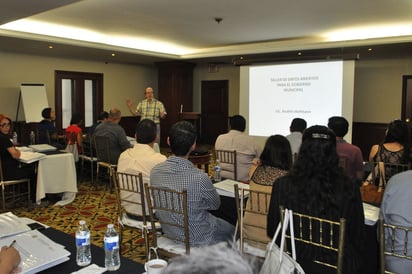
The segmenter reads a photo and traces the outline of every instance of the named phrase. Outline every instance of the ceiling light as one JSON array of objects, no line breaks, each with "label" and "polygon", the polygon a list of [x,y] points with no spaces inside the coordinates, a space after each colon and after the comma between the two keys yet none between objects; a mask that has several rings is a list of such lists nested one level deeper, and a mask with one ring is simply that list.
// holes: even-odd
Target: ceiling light
[{"label": "ceiling light", "polygon": [[326,33],[323,35],[328,42],[343,41],[357,40],[377,38],[394,37],[403,36],[407,36],[412,35],[412,23],[408,24],[391,24],[377,25],[365,27],[359,27],[347,28],[333,31]]},{"label": "ceiling light", "polygon": [[53,49],[53,46],[51,45],[48,46],[49,49]]},{"label": "ceiling light", "polygon": [[117,55],[114,53],[112,53],[111,56],[114,57]]},{"label": "ceiling light", "polygon": [[70,26],[61,25],[28,19],[21,19],[6,24],[0,25],[0,29],[30,33],[57,37],[61,38],[70,39],[102,44],[147,51],[180,55],[193,53],[194,49],[168,42],[157,40],[149,39],[142,37],[139,38],[126,36],[118,36]]}]

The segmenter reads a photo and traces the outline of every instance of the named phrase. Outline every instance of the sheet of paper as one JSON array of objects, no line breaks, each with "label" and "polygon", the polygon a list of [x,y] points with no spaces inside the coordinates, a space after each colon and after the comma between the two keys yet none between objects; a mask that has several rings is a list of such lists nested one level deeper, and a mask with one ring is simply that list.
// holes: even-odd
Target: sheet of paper
[{"label": "sheet of paper", "polygon": [[242,188],[249,189],[249,185],[244,183],[229,179],[226,179],[222,181],[214,184],[214,186],[216,189],[219,195],[224,196],[231,197],[235,197],[234,190],[234,185],[237,184],[238,184],[239,188]]},{"label": "sheet of paper", "polygon": [[57,150],[57,148],[53,146],[46,144],[38,144],[36,145],[30,145],[29,147],[33,149],[33,150],[38,152],[53,151]]},{"label": "sheet of paper", "polygon": [[365,224],[368,225],[374,225],[377,221],[379,218],[379,216],[380,208],[366,203],[363,203],[364,214],[365,218]]}]

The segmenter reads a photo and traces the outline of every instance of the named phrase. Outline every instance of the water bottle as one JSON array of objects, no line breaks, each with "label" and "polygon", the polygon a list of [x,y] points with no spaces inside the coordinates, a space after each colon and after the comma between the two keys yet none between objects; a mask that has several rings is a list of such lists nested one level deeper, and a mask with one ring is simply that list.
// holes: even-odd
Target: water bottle
[{"label": "water bottle", "polygon": [[34,145],[35,143],[35,135],[34,131],[31,131],[30,134],[30,145]]},{"label": "water bottle", "polygon": [[77,250],[76,257],[76,261],[79,266],[85,266],[91,263],[91,259],[90,238],[90,231],[87,226],[85,221],[81,220],[80,222],[79,220],[79,227],[77,231],[76,232],[76,244]]},{"label": "water bottle", "polygon": [[14,145],[17,145],[18,143],[18,136],[16,131],[14,131],[12,135],[12,141]]},{"label": "water bottle", "polygon": [[221,181],[221,168],[219,159],[216,159],[215,165],[214,168],[214,181],[217,182]]},{"label": "water bottle", "polygon": [[115,229],[113,224],[108,224],[107,226],[107,230],[104,236],[105,261],[105,266],[108,271],[115,271],[119,269],[120,267],[119,243],[119,236]]}]

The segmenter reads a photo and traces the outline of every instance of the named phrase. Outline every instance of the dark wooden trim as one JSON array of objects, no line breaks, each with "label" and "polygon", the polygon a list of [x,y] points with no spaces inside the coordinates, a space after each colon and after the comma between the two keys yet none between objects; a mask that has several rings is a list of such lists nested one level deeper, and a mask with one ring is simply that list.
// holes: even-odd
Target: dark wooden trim
[{"label": "dark wooden trim", "polygon": [[368,161],[370,149],[371,149],[372,145],[380,143],[383,141],[385,135],[385,131],[387,127],[387,123],[379,123],[357,122],[353,122],[352,129],[352,143],[360,148],[362,152],[364,161]]}]

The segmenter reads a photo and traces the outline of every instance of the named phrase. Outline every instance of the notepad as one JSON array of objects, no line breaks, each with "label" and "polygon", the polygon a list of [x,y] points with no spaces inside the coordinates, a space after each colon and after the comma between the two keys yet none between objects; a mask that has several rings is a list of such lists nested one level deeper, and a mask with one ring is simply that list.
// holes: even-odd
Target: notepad
[{"label": "notepad", "polygon": [[19,266],[22,270],[21,273],[37,273],[43,270],[69,260],[70,252],[65,249],[64,246],[54,242],[44,235],[36,230],[31,230],[26,232],[5,238],[0,239],[0,246],[9,245],[13,240],[17,240],[14,246],[19,252],[21,257],[21,261]]},{"label": "notepad", "polygon": [[24,163],[32,163],[37,161],[46,156],[45,154],[37,152],[25,151],[21,151],[21,152],[19,160],[20,161]]},{"label": "notepad", "polygon": [[26,225],[27,224],[18,217],[11,212],[8,212],[0,214],[0,238],[2,238],[13,235],[21,233],[30,230],[30,227]]},{"label": "notepad", "polygon": [[231,197],[235,197],[234,189],[234,185],[237,184],[238,184],[239,188],[249,189],[249,184],[247,184],[233,180],[229,179],[226,179],[222,181],[214,184],[214,186],[216,189],[219,195],[224,196]]}]

